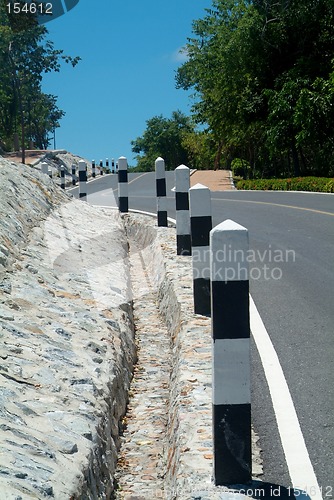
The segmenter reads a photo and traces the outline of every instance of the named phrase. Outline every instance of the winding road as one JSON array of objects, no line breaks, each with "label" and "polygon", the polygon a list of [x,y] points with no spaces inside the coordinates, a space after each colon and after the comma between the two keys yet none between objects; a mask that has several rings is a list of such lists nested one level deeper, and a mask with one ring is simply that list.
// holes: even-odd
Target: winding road
[{"label": "winding road", "polygon": [[[230,218],[248,228],[252,253],[250,291],[255,304],[252,314],[253,347],[252,352],[252,404],[253,424],[263,451],[264,473],[260,480],[287,488],[286,492],[294,491],[295,498],[334,499],[334,286],[334,195],[312,193],[239,191],[214,191],[212,195],[213,225]],[[155,173],[139,174],[129,174],[129,207],[133,209],[156,212]],[[101,206],[117,206],[117,175],[106,175],[87,184],[88,203]],[[168,216],[175,218],[174,179],[174,172],[167,172]],[[271,496],[284,498],[282,491],[275,495],[274,488]],[[76,197],[77,188],[71,191]]]}]

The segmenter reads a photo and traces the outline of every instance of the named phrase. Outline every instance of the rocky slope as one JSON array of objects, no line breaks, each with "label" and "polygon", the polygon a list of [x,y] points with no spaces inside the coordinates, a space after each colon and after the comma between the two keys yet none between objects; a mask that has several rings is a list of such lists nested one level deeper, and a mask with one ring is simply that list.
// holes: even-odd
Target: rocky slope
[{"label": "rocky slope", "polygon": [[125,411],[127,396],[135,355],[131,307],[128,282],[127,247],[122,223],[117,213],[111,214],[88,206],[83,202],[74,200],[59,189],[52,180],[35,169],[0,159],[0,379],[0,500],[53,497],[57,499],[108,498],[113,490],[113,473],[116,461],[121,418]]}]

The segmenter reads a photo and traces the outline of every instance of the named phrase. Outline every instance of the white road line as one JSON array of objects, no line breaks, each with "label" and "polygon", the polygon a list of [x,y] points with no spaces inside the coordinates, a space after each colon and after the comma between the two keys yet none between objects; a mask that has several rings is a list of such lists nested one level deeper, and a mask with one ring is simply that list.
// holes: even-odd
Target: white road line
[{"label": "white road line", "polygon": [[[144,173],[133,179],[129,181],[128,180],[128,184],[130,184],[136,181],[142,177],[148,174],[150,172],[145,172],[147,173]],[[129,173],[131,173],[130,171]]]},{"label": "white road line", "polygon": [[294,489],[304,490],[313,500],[322,500],[322,496],[312,464],[310,460],[291,395],[281,366],[276,352],[268,334],[253,300],[250,295],[250,315],[251,331],[261,358],[269,388],[283,448],[292,483]]}]

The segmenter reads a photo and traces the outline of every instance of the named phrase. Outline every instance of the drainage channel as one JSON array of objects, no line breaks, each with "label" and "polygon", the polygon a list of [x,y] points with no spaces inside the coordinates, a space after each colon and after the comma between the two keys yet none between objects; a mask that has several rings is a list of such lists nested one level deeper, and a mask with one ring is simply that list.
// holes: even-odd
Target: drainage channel
[{"label": "drainage channel", "polygon": [[[218,500],[234,498],[226,488],[214,485],[212,478],[213,466],[211,368],[211,338],[210,319],[193,313],[192,275],[191,261],[175,254],[175,231],[171,228],[157,228],[153,222],[142,216],[123,217],[130,247],[129,255],[133,293],[134,319],[138,357],[130,392],[128,411],[124,420],[125,430],[121,440],[121,446],[115,478],[115,489],[114,500],[147,500],[164,499],[168,500],[197,498],[203,500]],[[262,475],[262,462],[256,436],[253,432],[253,473],[254,479]],[[238,500],[246,496],[236,493]]]},{"label": "drainage channel", "polygon": [[170,335],[158,310],[156,293],[145,265],[141,249],[131,240],[129,255],[133,296],[134,321],[138,360],[134,370],[134,374],[130,391],[127,413],[123,420],[124,428],[115,479],[115,500],[145,500],[159,498],[164,498],[163,486],[166,467],[165,462],[165,441],[168,413],[170,369],[171,363]]}]

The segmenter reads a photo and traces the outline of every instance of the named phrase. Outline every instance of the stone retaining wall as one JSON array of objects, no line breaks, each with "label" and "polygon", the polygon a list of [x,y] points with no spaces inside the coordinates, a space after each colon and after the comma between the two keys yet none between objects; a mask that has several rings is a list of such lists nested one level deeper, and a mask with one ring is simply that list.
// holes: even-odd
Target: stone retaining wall
[{"label": "stone retaining wall", "polygon": [[1,217],[0,228],[1,250],[0,327],[0,500],[37,498],[76,499],[98,499],[111,498],[121,419],[125,411],[135,355],[131,301],[128,278],[127,245],[122,222],[117,214],[94,208],[67,196],[47,177],[32,169],[0,160]]}]

